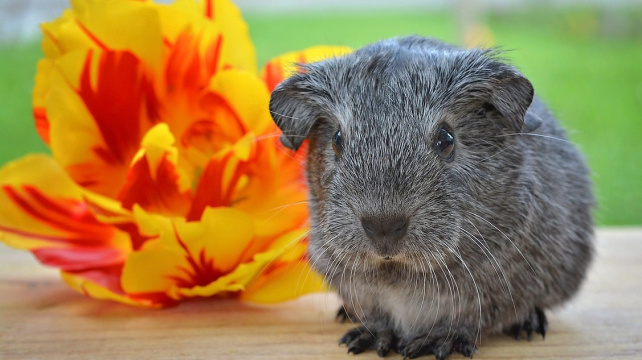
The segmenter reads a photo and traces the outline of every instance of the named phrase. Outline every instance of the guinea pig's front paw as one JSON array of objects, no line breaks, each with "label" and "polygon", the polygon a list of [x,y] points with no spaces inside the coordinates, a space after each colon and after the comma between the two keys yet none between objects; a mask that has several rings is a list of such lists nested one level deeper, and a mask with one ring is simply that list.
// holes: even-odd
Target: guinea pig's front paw
[{"label": "guinea pig's front paw", "polygon": [[368,350],[376,350],[378,355],[382,357],[386,356],[390,350],[396,343],[396,338],[392,330],[386,329],[378,329],[362,325],[347,332],[339,341],[339,345],[346,344],[348,348],[348,353],[358,354]]},{"label": "guinea pig's front paw", "polygon": [[542,335],[544,339],[548,325],[547,319],[542,309],[535,307],[526,317],[523,322],[516,323],[509,327],[507,331],[508,334],[513,336],[515,339],[520,340],[522,332],[526,332],[528,342],[532,339],[533,332],[535,332]]},{"label": "guinea pig's front paw", "polygon": [[452,333],[447,331],[440,336],[432,332],[429,334],[416,337],[407,343],[400,345],[398,351],[405,359],[413,359],[425,355],[435,355],[437,360],[443,360],[447,358],[454,352],[460,353],[464,356],[472,358],[476,348],[474,337],[464,331]]}]

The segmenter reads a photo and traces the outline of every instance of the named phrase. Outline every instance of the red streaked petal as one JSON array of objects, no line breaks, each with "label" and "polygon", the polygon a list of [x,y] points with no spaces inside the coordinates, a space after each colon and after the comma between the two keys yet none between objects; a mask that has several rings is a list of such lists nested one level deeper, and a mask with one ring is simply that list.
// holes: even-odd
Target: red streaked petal
[{"label": "red streaked petal", "polygon": [[104,267],[115,265],[122,265],[126,257],[120,249],[107,246],[105,247],[48,248],[41,248],[33,249],[32,252],[40,262],[46,265],[56,267],[66,271],[73,271]]},{"label": "red streaked petal", "polygon": [[[32,234],[27,236],[55,242],[81,243],[88,244],[110,243],[115,231],[107,225],[99,223],[91,213],[85,203],[74,199],[52,199],[33,186],[25,185],[19,189],[5,185],[2,189],[18,209],[33,217],[35,221],[45,224],[59,234],[67,234],[60,237],[55,236]],[[21,234],[29,234],[28,229],[18,229]]]},{"label": "red streaked petal", "polygon": [[220,55],[223,41],[223,37],[220,33],[215,41],[208,46],[205,52],[205,64],[207,68],[207,74],[211,77],[217,70],[219,65]]},{"label": "red streaked petal", "polygon": [[147,211],[167,215],[184,215],[188,211],[190,204],[190,192],[182,193],[179,188],[179,178],[174,164],[168,160],[168,154],[166,153],[158,165],[155,174],[150,174],[150,166],[147,156],[143,157],[132,166],[128,174],[127,181],[125,185],[119,194],[118,198],[126,209],[132,209],[134,204],[137,204]]},{"label": "red streaked petal", "polygon": [[177,303],[171,299],[167,295],[161,294],[142,294],[145,296],[137,296],[137,294],[127,294],[122,288],[121,283],[121,279],[123,267],[122,264],[103,268],[78,271],[62,271],[61,275],[64,281],[73,289],[87,296],[97,299],[115,301],[133,306],[148,308],[155,308],[171,306]]},{"label": "red streaked petal", "polygon": [[86,36],[97,46],[103,49],[103,50],[107,50],[108,49],[107,45],[103,42],[94,34],[85,27],[83,23],[76,19],[75,23]]},{"label": "red streaked petal", "polygon": [[180,33],[169,53],[166,61],[165,78],[168,93],[187,91],[195,94],[205,87],[211,74],[207,74],[202,71],[204,69],[198,50],[201,37],[193,34],[189,26],[184,31]]},{"label": "red streaked petal", "polygon": [[204,12],[206,17],[211,19],[214,20],[214,10],[213,1],[211,0],[205,0],[204,4],[205,8],[205,12]]},{"label": "red streaked petal", "polygon": [[50,140],[49,135],[50,125],[47,116],[45,108],[33,108],[33,114],[35,122],[35,126],[38,134],[43,141],[48,145]]},{"label": "red streaked petal", "polygon": [[194,194],[191,208],[186,218],[189,221],[196,221],[200,219],[202,214],[206,207],[212,207],[229,206],[239,181],[248,168],[248,163],[239,161],[231,150],[221,157],[210,160],[200,177],[196,190]]},{"label": "red streaked petal", "polygon": [[143,133],[149,125],[144,123],[143,114],[148,113],[146,103],[151,100],[149,95],[151,86],[145,75],[139,59],[129,51],[103,51],[98,62],[97,79],[94,87],[91,82],[91,61],[93,52],[89,51],[81,76],[78,93],[94,120],[105,143],[105,147],[98,146],[93,150],[105,163],[113,165],[127,165],[137,150]]},{"label": "red streaked petal", "polygon": [[285,79],[284,71],[282,66],[274,61],[269,61],[265,66],[261,75],[262,80],[264,81],[269,91],[271,93],[279,83]]},{"label": "red streaked petal", "polygon": [[65,272],[75,276],[79,276],[96,284],[106,288],[113,292],[120,294],[124,294],[120,282],[123,267],[122,263],[117,265],[108,266],[98,269],[92,268],[81,270],[70,270]]},{"label": "red streaked petal", "polygon": [[[188,128],[184,131],[180,140],[180,145],[184,148],[197,151],[198,157],[190,158],[190,162],[198,166],[204,166],[205,164],[200,158],[204,157],[209,158],[220,152],[222,149],[230,147],[245,135],[248,131],[240,116],[228,101],[219,94],[210,91],[201,98],[200,106],[203,111],[203,119],[192,122]],[[189,157],[188,153],[184,154]]]},{"label": "red streaked petal", "polygon": [[4,185],[3,190],[8,199],[13,202],[15,211],[22,211],[33,218],[33,229],[13,227],[9,224],[0,226],[0,233],[4,233],[3,239],[11,245],[31,250],[42,263],[60,268],[64,270],[83,270],[123,263],[130,247],[128,243],[130,237],[107,224],[102,224],[97,221],[83,202],[75,199],[55,198],[50,197],[33,187],[25,185],[19,188]]}]

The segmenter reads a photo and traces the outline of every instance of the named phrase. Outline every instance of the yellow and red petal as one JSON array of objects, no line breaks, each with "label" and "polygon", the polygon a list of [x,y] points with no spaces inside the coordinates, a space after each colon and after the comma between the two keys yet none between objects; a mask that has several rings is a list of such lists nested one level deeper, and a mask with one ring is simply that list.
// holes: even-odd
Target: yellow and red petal
[{"label": "yellow and red petal", "polygon": [[177,157],[177,150],[173,145],[174,139],[166,124],[159,124],[150,130],[142,140],[142,149],[134,160],[129,170],[126,182],[116,198],[121,201],[123,207],[131,210],[136,203],[147,211],[169,216],[184,216],[190,208],[191,196],[189,186],[189,182],[177,167],[176,163]]},{"label": "yellow and red petal", "polygon": [[128,51],[132,53],[145,64],[155,70],[160,70],[163,50],[163,36],[160,17],[157,8],[150,3],[139,1],[107,1],[77,0],[73,3],[74,16],[76,24],[85,35],[89,39],[98,47],[104,50],[121,51]]},{"label": "yellow and red petal", "polygon": [[186,217],[187,221],[199,221],[203,212],[208,207],[213,207],[230,206],[235,198],[240,184],[246,174],[248,166],[248,161],[255,144],[251,140],[253,135],[249,134],[232,147],[211,159],[200,175],[199,181],[193,196],[191,207]]},{"label": "yellow and red petal", "polygon": [[67,53],[80,50],[84,52],[90,49],[99,47],[87,34],[79,25],[77,18],[76,13],[73,9],[67,9],[62,13],[61,17],[50,22],[41,24],[41,28],[43,35],[42,48],[45,56],[49,59],[55,59]]},{"label": "yellow and red petal", "polygon": [[[219,237],[226,242],[213,241],[208,247],[207,254],[214,253],[213,257],[209,260],[214,264],[218,263],[221,269],[225,268],[225,262],[229,263],[229,271],[220,275],[212,281],[192,282],[192,286],[178,286],[171,289],[169,293],[172,298],[178,299],[198,296],[205,297],[245,290],[247,285],[259,277],[272,263],[276,264],[279,258],[296,246],[295,242],[285,240],[280,242],[285,247],[272,248],[261,251],[252,250],[255,238],[246,243],[242,241],[234,245],[229,244],[237,236],[232,229],[227,235]],[[239,212],[231,209],[208,209],[204,218],[211,220],[217,217],[222,220],[220,211],[228,211],[227,216],[238,216]],[[218,231],[219,226],[212,226],[210,231]],[[238,259],[236,264],[231,263],[230,259]],[[241,221],[243,217],[237,217],[236,221]],[[215,225],[214,221],[208,223]],[[231,217],[226,220],[231,222]],[[215,233],[211,232],[211,236]]]},{"label": "yellow and red petal", "polygon": [[29,156],[8,165],[0,171],[1,186],[0,197],[0,239],[9,245],[22,249],[31,250],[40,261],[48,265],[71,271],[112,266],[122,264],[131,248],[128,235],[108,224],[103,224],[96,219],[87,203],[83,200],[82,193],[49,156]]},{"label": "yellow and red petal", "polygon": [[278,137],[270,136],[256,140],[256,155],[248,165],[247,173],[249,174],[247,183],[239,190],[233,206],[248,213],[257,221],[257,235],[269,239],[301,226],[307,221],[307,189],[304,176],[304,168],[302,159],[294,158],[291,151],[279,149],[275,143],[278,142]]},{"label": "yellow and red petal", "polygon": [[188,26],[179,34],[171,47],[169,47],[164,66],[164,82],[160,83],[165,87],[166,96],[171,96],[176,94],[189,97],[197,96],[207,84],[216,71],[222,42],[222,38],[220,34],[207,44],[207,52],[211,56],[208,58],[199,54],[199,49],[204,41],[203,34],[195,34],[192,30],[192,28]]},{"label": "yellow and red petal", "polygon": [[159,12],[167,43],[173,44],[180,34],[189,26],[193,32],[204,36],[204,45],[221,36],[220,50],[215,54],[211,52],[211,48],[203,45],[200,49],[200,54],[210,62],[216,56],[217,71],[232,68],[240,68],[255,74],[257,65],[254,46],[249,36],[249,32],[238,8],[229,0],[178,0],[167,6],[159,6]]},{"label": "yellow and red petal", "polygon": [[208,89],[214,93],[220,94],[236,111],[239,117],[243,121],[244,127],[258,134],[263,134],[270,126],[273,122],[269,113],[269,100],[270,96],[264,84],[254,75],[246,71],[236,70],[228,70],[213,77]]},{"label": "yellow and red petal", "polygon": [[[244,212],[231,208],[208,208],[204,212],[199,222],[177,222],[176,227],[177,234],[185,243],[185,247],[192,256],[201,260],[205,258],[213,259],[214,265],[219,272],[229,273],[242,262],[251,257],[251,253],[248,253],[248,249],[254,237],[254,220]],[[203,281],[198,285],[203,285]]]},{"label": "yellow and red petal", "polygon": [[93,298],[97,299],[114,301],[132,306],[148,308],[157,308],[175,305],[175,301],[162,294],[155,296],[141,297],[137,297],[124,293],[120,285],[120,275],[123,267],[116,267],[106,272],[105,271],[61,272],[61,276],[68,286],[80,293]]},{"label": "yellow and red petal", "polygon": [[[88,53],[83,66],[78,89],[71,89],[63,67],[52,75],[46,106],[50,128],[49,135],[52,152],[57,161],[66,169],[75,182],[84,187],[105,196],[114,197],[125,182],[128,169],[131,160],[138,150],[142,136],[151,125],[155,99],[151,92],[150,83],[140,62],[132,53],[105,51],[94,55],[93,51]],[[96,66],[96,82],[91,82],[93,66]]]},{"label": "yellow and red petal", "polygon": [[245,259],[253,257],[247,251],[254,237],[252,219],[242,212],[228,208],[207,208],[199,222],[186,222],[176,218],[172,223],[172,231],[168,231],[167,225],[162,218],[147,215],[139,218],[148,222],[147,229],[153,229],[150,223],[156,222],[160,237],[156,240],[149,241],[141,250],[130,255],[123,270],[122,283],[125,291],[138,297],[142,296],[146,293],[167,293],[174,298],[196,295],[200,291],[190,290],[197,287],[207,288],[207,292],[236,291],[245,284],[238,280],[247,278],[247,265],[242,268],[246,270],[238,270]]},{"label": "yellow and red petal", "polygon": [[333,57],[341,56],[351,52],[351,48],[340,46],[315,46],[299,51],[286,53],[276,57],[267,62],[261,73],[261,77],[270,92],[282,81],[297,72],[301,71],[300,65],[318,61]]}]

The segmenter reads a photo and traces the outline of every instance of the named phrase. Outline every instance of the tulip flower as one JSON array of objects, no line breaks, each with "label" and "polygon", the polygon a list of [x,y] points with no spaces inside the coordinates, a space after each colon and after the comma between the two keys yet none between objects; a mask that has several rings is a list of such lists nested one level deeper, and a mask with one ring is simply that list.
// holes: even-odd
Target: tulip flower
[{"label": "tulip flower", "polygon": [[343,47],[318,47],[285,55],[269,62],[260,77],[257,73],[254,48],[239,10],[227,0],[180,0],[168,5],[132,0],[77,0],[58,19],[42,25],[44,58],[39,62],[33,94],[33,110],[37,132],[50,149],[52,155],[28,155],[0,168],[0,240],[15,248],[31,251],[40,262],[60,269],[62,277],[70,287],[93,298],[111,300],[142,307],[164,307],[192,297],[236,297],[246,301],[269,303],[287,300],[303,294],[324,289],[321,277],[312,271],[306,257],[307,215],[306,190],[301,159],[278,144],[278,130],[272,123],[268,108],[269,93],[277,83],[298,70],[296,63],[314,61],[348,52]]}]

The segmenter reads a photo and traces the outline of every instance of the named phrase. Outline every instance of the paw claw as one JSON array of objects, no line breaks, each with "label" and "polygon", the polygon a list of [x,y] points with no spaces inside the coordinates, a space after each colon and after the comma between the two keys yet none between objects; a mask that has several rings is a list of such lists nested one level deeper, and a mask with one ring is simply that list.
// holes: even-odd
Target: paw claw
[{"label": "paw claw", "polygon": [[356,338],[364,332],[365,328],[363,327],[358,327],[350,330],[343,335],[339,341],[339,345],[345,344],[349,344]]},{"label": "paw claw", "polygon": [[364,326],[360,326],[349,331],[339,340],[339,345],[346,344],[348,348],[348,353],[357,354],[361,353],[367,350],[375,350],[380,357],[386,356],[389,352],[396,340],[393,333],[389,330],[378,331],[375,329],[369,329]]},{"label": "paw claw", "polygon": [[389,336],[382,336],[377,340],[376,349],[377,353],[379,357],[384,357],[389,353],[391,346],[392,341],[393,339]]},{"label": "paw claw", "polygon": [[526,340],[531,341],[534,333],[542,334],[542,338],[545,338],[546,332],[548,325],[546,317],[543,311],[539,308],[535,307],[534,311],[529,314],[524,321],[515,324],[511,326],[507,332],[508,334],[513,336],[516,340],[520,340],[522,332],[526,332]]},{"label": "paw claw", "polygon": [[366,350],[362,348],[357,346],[353,346],[348,348],[347,353],[349,354],[351,353],[355,355],[359,354],[365,351]]},{"label": "paw claw", "polygon": [[348,313],[345,308],[346,307],[341,306],[341,307],[337,312],[336,317],[335,315],[335,320],[341,322],[339,323],[344,323],[348,320],[351,321],[350,317]]},{"label": "paw claw", "polygon": [[548,327],[548,322],[546,317],[545,314],[542,309],[536,307],[535,310],[538,321],[538,327],[537,332],[541,334],[543,339],[545,339],[546,331]]},{"label": "paw claw", "polygon": [[400,346],[399,353],[406,359],[413,359],[425,355],[435,355],[436,360],[445,360],[454,352],[459,353],[465,356],[471,357],[476,347],[475,343],[465,333],[452,337],[452,334],[449,336],[438,337],[429,335],[416,338],[407,344]]}]

